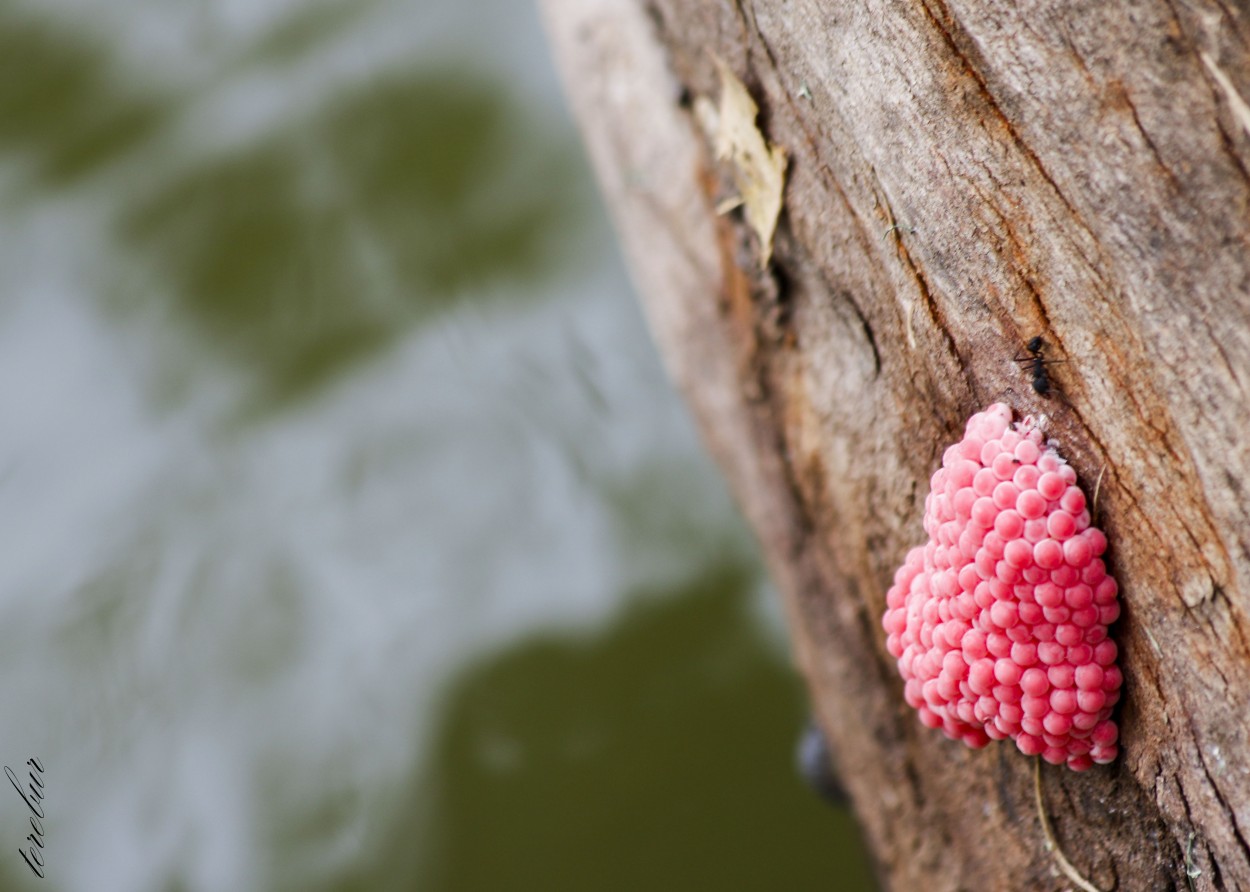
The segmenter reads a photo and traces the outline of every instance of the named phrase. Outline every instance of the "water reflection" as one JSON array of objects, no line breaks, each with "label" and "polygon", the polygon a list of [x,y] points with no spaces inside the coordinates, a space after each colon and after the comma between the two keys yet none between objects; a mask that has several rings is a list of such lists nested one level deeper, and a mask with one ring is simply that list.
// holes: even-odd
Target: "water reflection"
[{"label": "water reflection", "polygon": [[[752,546],[659,369],[610,246],[571,127],[560,115],[531,11],[509,2],[447,3],[120,2],[110,16],[68,0],[0,17],[0,400],[0,540],[7,544],[0,570],[0,754],[7,765],[37,754],[48,768],[53,887],[94,892],[165,890],[552,888],[537,856],[586,881],[597,860],[623,860],[619,879],[670,876],[674,888],[750,875],[823,883],[832,863],[847,830],[810,802],[789,771],[802,694],[787,670],[774,610],[762,610]],[[22,840],[20,801],[0,798],[0,852]],[[535,865],[527,878],[483,875],[485,850]],[[43,888],[15,858],[0,861],[4,888]],[[509,37],[486,56],[469,36],[490,26]]]},{"label": "water reflection", "polygon": [[590,642],[541,636],[489,659],[457,681],[430,768],[430,809],[439,819],[429,828],[431,856],[417,865],[418,882],[405,888],[453,890],[512,889],[570,890],[863,888],[867,882],[845,816],[833,816],[800,786],[785,758],[805,708],[790,673],[775,658],[750,605],[754,570],[729,560],[660,598],[643,596],[643,602]]},{"label": "water reflection", "polygon": [[574,227],[583,180],[564,182],[573,149],[566,138],[557,142],[527,128],[499,85],[481,82],[471,71],[397,73],[335,98],[308,120],[295,121],[229,155],[193,167],[125,214],[122,236],[172,280],[170,289],[198,334],[235,361],[258,373],[265,395],[278,402],[302,394],[331,379],[353,361],[377,352],[429,317],[460,300],[484,298],[498,281],[509,281],[508,299],[536,300],[542,282],[585,247]]},{"label": "water reflection", "polygon": [[23,174],[33,179],[32,189],[64,187],[131,149],[153,134],[161,118],[162,105],[117,88],[105,49],[52,21],[8,10],[0,18],[0,153],[17,156],[31,168]]}]

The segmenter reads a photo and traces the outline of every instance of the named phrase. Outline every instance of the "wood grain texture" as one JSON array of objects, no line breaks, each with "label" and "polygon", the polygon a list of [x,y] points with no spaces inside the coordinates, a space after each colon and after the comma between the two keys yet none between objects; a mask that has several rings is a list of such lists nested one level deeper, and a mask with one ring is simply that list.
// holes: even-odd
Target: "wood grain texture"
[{"label": "wood grain texture", "polygon": [[[975,753],[922,727],[905,704],[879,621],[895,567],[923,536],[920,517],[929,477],[970,414],[999,399],[1045,421],[1090,494],[1101,472],[1097,515],[1110,540],[1109,567],[1122,586],[1124,614],[1113,630],[1125,674],[1119,762],[1080,775],[1049,767],[1043,778],[1056,834],[1072,862],[1103,889],[1189,889],[1184,867],[1191,838],[1196,890],[1250,888],[1250,326],[1250,7],[1197,0],[1116,4],[782,0],[543,0],[553,45],[660,349],[761,540],[789,612],[796,653],[888,889],[1065,889],[1044,847],[1032,799],[1031,762],[1005,743]],[[711,50],[727,61],[761,106],[760,129],[792,157],[773,264],[758,273],[758,245],[740,219],[713,211],[733,190],[690,109],[694,98],[717,96]],[[1055,395],[1039,397],[1015,358],[1034,334],[1047,339]]]}]

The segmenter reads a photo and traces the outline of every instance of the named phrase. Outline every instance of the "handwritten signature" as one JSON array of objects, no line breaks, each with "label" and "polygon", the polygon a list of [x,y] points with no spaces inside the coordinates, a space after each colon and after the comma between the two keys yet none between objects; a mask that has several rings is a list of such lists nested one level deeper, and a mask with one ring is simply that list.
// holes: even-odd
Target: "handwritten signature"
[{"label": "handwritten signature", "polygon": [[45,878],[45,863],[42,853],[44,832],[42,822],[46,816],[40,804],[44,798],[42,776],[44,769],[38,759],[32,757],[25,763],[33,769],[29,774],[30,780],[28,785],[29,795],[19,785],[17,777],[10,767],[4,765],[4,771],[14,788],[23,799],[31,813],[30,822],[33,832],[26,837],[33,844],[25,850],[19,849],[20,854],[37,877]]}]

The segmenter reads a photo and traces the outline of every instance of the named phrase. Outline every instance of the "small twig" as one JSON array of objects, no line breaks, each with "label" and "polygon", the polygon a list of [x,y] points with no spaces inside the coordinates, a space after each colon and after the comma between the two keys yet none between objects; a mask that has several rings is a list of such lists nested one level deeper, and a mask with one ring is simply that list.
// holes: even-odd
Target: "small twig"
[{"label": "small twig", "polygon": [[1185,870],[1188,884],[1191,891],[1195,889],[1194,880],[1202,875],[1203,871],[1194,864],[1193,859],[1193,847],[1196,835],[1195,833],[1191,832],[1188,838],[1185,866]]},{"label": "small twig", "polygon": [[1092,501],[1091,520],[1092,525],[1097,526],[1097,509],[1098,499],[1101,483],[1107,466],[1104,464],[1101,469],[1096,484]]},{"label": "small twig", "polygon": [[1143,629],[1157,655],[1161,658],[1164,656],[1163,650],[1156,639],[1148,626],[1143,625]]},{"label": "small twig", "polygon": [[1036,803],[1041,824],[1045,839],[1047,850],[1052,853],[1054,859],[1061,872],[1072,882],[1086,892],[1102,892],[1081,875],[1066,858],[1053,835],[1048,817],[1044,805],[1041,784],[1041,756],[1034,758],[1035,763],[1034,780]]}]

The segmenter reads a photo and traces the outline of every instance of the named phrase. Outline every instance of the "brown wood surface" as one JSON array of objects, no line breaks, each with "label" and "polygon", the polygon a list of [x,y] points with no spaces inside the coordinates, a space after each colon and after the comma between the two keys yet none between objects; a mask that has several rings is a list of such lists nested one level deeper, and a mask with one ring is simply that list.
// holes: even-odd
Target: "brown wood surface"
[{"label": "brown wood surface", "polygon": [[[1109,567],[1121,584],[1124,614],[1111,633],[1120,646],[1126,692],[1119,712],[1123,757],[1082,774],[1047,766],[1042,778],[1056,836],[1073,863],[1101,889],[1250,889],[1250,282],[1250,6],[1204,0],[1062,3],[781,0],[543,0],[554,48],[660,349],[761,540],[790,617],[795,651],[887,889],[1069,889],[1046,850],[1032,797],[1031,762],[1005,742],[974,752],[921,726],[907,705],[880,624],[887,586],[908,548],[922,541],[921,512],[929,477],[971,413],[1001,399],[1023,414],[1042,415],[1090,494],[1102,472],[1096,514],[1110,541]],[[692,109],[720,90],[711,50],[725,60],[760,104],[760,129],[791,156],[773,263],[759,272],[759,241],[736,214],[715,214],[734,186]],[[1034,334],[1048,341],[1055,395],[1039,397],[1015,358]]]}]

